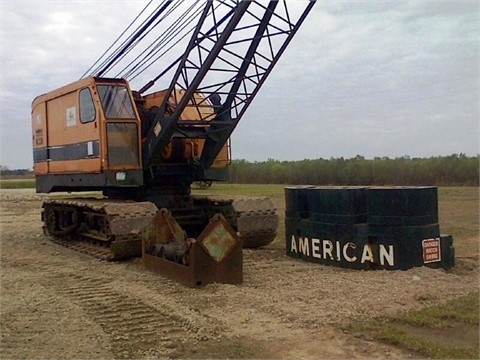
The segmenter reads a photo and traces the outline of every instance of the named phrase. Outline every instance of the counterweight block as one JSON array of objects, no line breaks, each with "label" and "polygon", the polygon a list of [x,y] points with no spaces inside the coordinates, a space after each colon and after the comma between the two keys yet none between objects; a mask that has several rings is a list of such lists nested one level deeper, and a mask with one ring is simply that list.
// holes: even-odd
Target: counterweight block
[{"label": "counterweight block", "polygon": [[438,219],[438,200],[437,187],[325,187],[300,186],[285,188],[286,209],[285,213],[286,255],[321,264],[357,269],[407,270],[413,267],[423,266],[448,269],[454,266],[454,251],[452,235],[441,234]]}]

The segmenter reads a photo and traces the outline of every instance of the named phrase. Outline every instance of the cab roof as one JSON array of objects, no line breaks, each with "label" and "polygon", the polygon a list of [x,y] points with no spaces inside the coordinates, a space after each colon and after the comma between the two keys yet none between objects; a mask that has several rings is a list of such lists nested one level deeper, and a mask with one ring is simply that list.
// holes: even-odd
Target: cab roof
[{"label": "cab roof", "polygon": [[112,84],[125,85],[128,87],[129,85],[127,80],[122,78],[110,78],[92,77],[90,76],[71,83],[51,91],[38,96],[32,101],[32,109],[39,104],[55,98],[60,97],[64,95],[78,90],[84,88],[100,84]]}]

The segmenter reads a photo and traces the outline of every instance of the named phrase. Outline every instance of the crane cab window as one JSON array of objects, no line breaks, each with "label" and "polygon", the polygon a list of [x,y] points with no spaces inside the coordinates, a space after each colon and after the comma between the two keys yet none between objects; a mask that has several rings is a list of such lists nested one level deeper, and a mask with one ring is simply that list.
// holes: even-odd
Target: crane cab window
[{"label": "crane cab window", "polygon": [[137,125],[134,123],[125,123],[111,122],[107,124],[108,159],[110,166],[139,166],[139,157],[138,136]]},{"label": "crane cab window", "polygon": [[107,119],[135,119],[136,117],[133,108],[128,89],[124,86],[112,85],[98,85],[98,90],[100,97],[104,113]]},{"label": "crane cab window", "polygon": [[95,120],[96,116],[96,112],[95,107],[89,87],[84,89],[80,90],[79,96],[80,110],[80,119],[81,123],[87,123]]}]

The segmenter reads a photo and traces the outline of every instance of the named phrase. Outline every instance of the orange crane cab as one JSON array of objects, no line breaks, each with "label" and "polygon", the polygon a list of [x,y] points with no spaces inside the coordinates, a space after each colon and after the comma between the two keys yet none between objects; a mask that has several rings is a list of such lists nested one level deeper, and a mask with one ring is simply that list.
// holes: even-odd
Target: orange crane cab
[{"label": "orange crane cab", "polygon": [[127,81],[123,79],[111,79],[88,77],[38,97],[32,103],[32,114],[34,169],[38,192],[69,191],[79,189],[101,190],[106,186],[143,186],[140,130],[141,122]]}]

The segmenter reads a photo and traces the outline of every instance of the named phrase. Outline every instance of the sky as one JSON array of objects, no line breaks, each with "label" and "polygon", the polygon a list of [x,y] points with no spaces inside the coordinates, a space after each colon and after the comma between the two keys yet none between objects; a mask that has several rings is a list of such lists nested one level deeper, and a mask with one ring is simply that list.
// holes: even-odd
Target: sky
[{"label": "sky", "polygon": [[[234,159],[245,159],[250,161],[315,159],[363,156],[367,158],[382,157],[424,157],[460,154],[475,156],[479,153],[479,99],[480,1],[469,0],[433,1],[384,1],[364,0],[360,1],[318,0],[312,11],[245,114],[232,137],[232,155]],[[31,102],[36,96],[79,79],[125,28],[148,1],[10,0],[0,0],[0,126],[0,164],[11,169],[32,168]],[[162,70],[152,68],[152,78]]]}]

